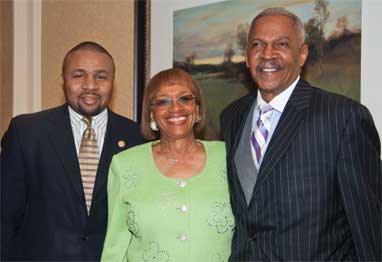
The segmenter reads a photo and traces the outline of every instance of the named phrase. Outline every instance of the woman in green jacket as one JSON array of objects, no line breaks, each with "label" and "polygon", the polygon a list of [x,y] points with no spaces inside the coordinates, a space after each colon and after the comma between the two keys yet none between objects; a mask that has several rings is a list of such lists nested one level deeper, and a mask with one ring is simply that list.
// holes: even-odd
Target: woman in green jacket
[{"label": "woman in green jacket", "polygon": [[179,69],[168,69],[157,74],[150,80],[144,94],[141,130],[146,138],[154,141],[129,149],[114,156],[109,172],[108,189],[109,216],[107,233],[101,261],[227,261],[230,254],[234,222],[231,210],[226,173],[225,147],[223,142],[196,140],[195,135],[203,128],[205,120],[205,105],[201,90],[189,74]]}]

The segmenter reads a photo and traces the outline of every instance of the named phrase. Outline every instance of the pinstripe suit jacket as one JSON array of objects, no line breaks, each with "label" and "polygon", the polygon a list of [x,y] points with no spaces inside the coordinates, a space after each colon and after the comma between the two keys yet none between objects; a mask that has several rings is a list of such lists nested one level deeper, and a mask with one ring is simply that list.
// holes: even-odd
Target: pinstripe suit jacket
[{"label": "pinstripe suit jacket", "polygon": [[381,201],[381,181],[380,140],[371,116],[367,108],[352,100],[311,86],[301,79],[292,94],[287,104],[271,139],[260,168],[250,203],[246,202],[240,183],[234,161],[234,157],[246,119],[251,106],[256,100],[256,92],[234,102],[226,108],[220,116],[221,128],[227,149],[227,165],[232,207],[234,212],[236,225],[230,261],[290,260],[382,260]]}]

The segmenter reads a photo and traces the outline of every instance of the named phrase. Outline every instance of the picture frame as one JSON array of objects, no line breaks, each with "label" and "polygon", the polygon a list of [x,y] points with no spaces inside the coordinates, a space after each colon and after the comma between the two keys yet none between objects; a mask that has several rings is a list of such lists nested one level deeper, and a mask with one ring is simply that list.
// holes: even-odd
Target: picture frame
[{"label": "picture frame", "polygon": [[141,119],[142,109],[142,105],[144,90],[150,75],[150,6],[150,0],[135,0],[134,21],[134,77],[133,81],[134,91],[134,120],[140,124]]},{"label": "picture frame", "polygon": [[[134,39],[134,71],[134,117],[135,121],[140,122],[142,110],[141,108],[143,99],[144,89],[149,80],[152,76],[165,68],[169,68],[173,66],[172,55],[172,46],[168,45],[168,41],[172,38],[172,14],[174,10],[217,2],[220,2],[224,0],[135,0]],[[152,46],[150,41],[155,38],[156,44]],[[161,34],[168,36],[168,38],[160,38]],[[161,56],[156,56],[152,57],[151,54],[161,54]]]},{"label": "picture frame", "polygon": [[[143,98],[144,87],[147,82],[150,77],[164,68],[172,67],[172,47],[167,46],[158,36],[168,35],[167,42],[172,36],[172,22],[168,19],[172,19],[172,12],[179,9],[204,5],[217,2],[223,2],[221,0],[143,0],[138,2],[145,7],[145,14],[144,21],[140,20],[142,26],[142,22],[145,28],[140,35],[144,32],[145,41],[144,45],[146,58],[139,57],[139,61],[145,60],[145,65],[137,69],[137,74],[141,76],[139,82],[145,84],[141,84],[135,90],[138,98],[140,92]],[[379,14],[382,12],[382,3],[366,1],[362,1],[362,34],[361,89],[360,102],[367,106],[372,114],[381,138],[382,136],[382,110],[380,110],[380,104],[379,99],[382,95],[380,89],[376,88],[379,84],[378,72],[379,64],[379,55],[382,51],[378,47],[382,41],[382,37],[378,35],[379,29],[378,24],[381,19]],[[141,106],[141,100],[134,104]],[[154,38],[155,44],[151,44]],[[150,23],[153,19],[154,23]],[[151,54],[158,54],[154,56]]]}]

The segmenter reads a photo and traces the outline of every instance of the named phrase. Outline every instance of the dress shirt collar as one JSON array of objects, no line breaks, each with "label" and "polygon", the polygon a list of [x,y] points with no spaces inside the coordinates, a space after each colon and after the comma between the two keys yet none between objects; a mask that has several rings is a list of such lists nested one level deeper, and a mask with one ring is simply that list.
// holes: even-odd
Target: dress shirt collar
[{"label": "dress shirt collar", "polygon": [[[106,125],[108,116],[108,111],[106,107],[105,109],[98,114],[98,115],[91,117],[92,119],[92,126],[93,128],[97,127],[101,127],[105,125]],[[68,105],[69,110],[70,118],[72,122],[76,122],[77,126],[80,123],[84,123],[82,120],[83,116],[75,111]]]},{"label": "dress shirt collar", "polygon": [[266,103],[262,97],[260,92],[258,89],[257,99],[257,103],[256,108],[261,108],[266,105],[268,104],[272,106],[275,110],[281,113],[282,113],[288,101],[300,78],[300,76],[298,76],[296,80],[285,90],[278,95],[273,98],[269,103]]}]

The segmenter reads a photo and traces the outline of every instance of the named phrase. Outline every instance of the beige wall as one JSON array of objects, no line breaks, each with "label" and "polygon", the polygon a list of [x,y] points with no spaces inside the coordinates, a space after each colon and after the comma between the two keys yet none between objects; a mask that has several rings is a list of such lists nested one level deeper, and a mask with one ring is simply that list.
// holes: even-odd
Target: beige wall
[{"label": "beige wall", "polygon": [[10,119],[12,115],[12,109],[13,105],[12,101],[13,73],[13,28],[13,1],[0,1],[0,138],[8,126]]},{"label": "beige wall", "polygon": [[42,109],[53,107],[64,102],[64,96],[61,87],[61,80],[60,76],[62,59],[67,51],[77,43],[88,40],[97,42],[104,46],[113,55],[116,65],[116,77],[114,95],[111,104],[112,109],[121,114],[131,118],[133,117],[133,103],[134,99],[133,88],[133,71],[134,67],[133,63],[134,59],[133,47],[134,33],[134,0],[43,0],[41,12],[41,106]]}]

